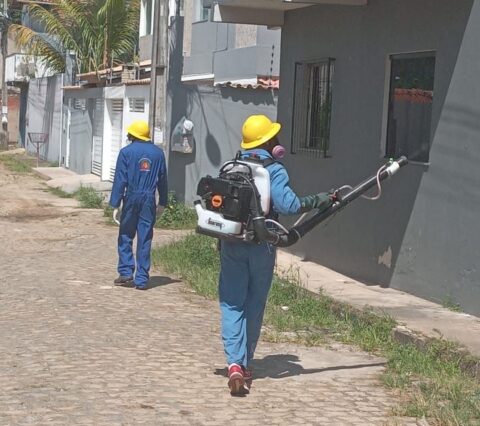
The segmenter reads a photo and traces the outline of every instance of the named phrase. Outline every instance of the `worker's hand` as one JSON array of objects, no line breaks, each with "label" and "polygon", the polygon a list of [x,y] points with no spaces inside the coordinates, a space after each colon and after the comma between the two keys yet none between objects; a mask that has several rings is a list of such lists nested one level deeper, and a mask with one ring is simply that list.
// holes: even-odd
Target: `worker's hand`
[{"label": "worker's hand", "polygon": [[165,207],[165,206],[158,205],[156,209],[156,215],[157,221],[161,217],[164,211]]},{"label": "worker's hand", "polygon": [[113,216],[112,214],[113,219],[116,224],[120,225],[120,222],[117,217],[118,217],[118,215],[119,209],[117,208],[113,210]]},{"label": "worker's hand", "polygon": [[307,212],[313,209],[325,210],[327,208],[332,205],[334,201],[332,199],[327,193],[321,193],[317,194],[300,197],[301,207],[301,213]]}]

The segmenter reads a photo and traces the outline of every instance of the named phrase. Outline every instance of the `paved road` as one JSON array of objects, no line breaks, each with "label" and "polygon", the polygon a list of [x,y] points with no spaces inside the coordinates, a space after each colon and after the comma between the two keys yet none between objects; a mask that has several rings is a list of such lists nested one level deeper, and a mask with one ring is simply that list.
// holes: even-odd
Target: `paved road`
[{"label": "paved road", "polygon": [[[253,425],[293,424],[350,425],[416,424],[414,420],[391,418],[391,409],[398,403],[393,394],[379,384],[378,376],[382,369],[382,360],[340,345],[333,348],[305,348],[292,345],[261,342],[252,394],[245,398],[230,398],[223,375],[224,362],[219,335],[219,318],[217,304],[197,296],[180,282],[157,271],[153,273],[152,288],[145,292],[111,286],[116,264],[115,229],[105,225],[101,212],[77,209],[73,200],[57,198],[43,190],[44,183],[31,176],[18,177],[8,174],[0,165],[0,332],[0,425]],[[164,232],[156,236],[159,245],[175,238],[175,233]]]}]

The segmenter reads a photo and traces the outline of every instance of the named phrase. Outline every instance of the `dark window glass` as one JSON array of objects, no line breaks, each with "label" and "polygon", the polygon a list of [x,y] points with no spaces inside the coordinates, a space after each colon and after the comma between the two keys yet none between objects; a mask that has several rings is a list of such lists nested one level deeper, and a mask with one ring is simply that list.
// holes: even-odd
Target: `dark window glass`
[{"label": "dark window glass", "polygon": [[388,122],[386,156],[393,157],[404,155],[412,161],[428,162],[431,137],[431,118],[432,112],[435,66],[435,56],[433,52],[391,56],[391,74],[389,100]]}]

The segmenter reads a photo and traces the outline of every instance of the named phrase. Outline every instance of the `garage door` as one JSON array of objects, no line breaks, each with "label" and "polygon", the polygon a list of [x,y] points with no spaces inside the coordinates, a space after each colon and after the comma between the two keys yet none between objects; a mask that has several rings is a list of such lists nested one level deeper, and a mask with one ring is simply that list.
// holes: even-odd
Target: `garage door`
[{"label": "garage door", "polygon": [[102,171],[103,142],[104,109],[104,103],[103,99],[95,99],[95,102],[93,114],[93,136],[92,159],[92,173],[101,177]]},{"label": "garage door", "polygon": [[119,152],[122,146],[122,127],[123,105],[123,99],[113,99],[109,101],[110,103],[110,117],[112,129],[111,151],[110,174],[110,180],[114,180],[115,170],[116,164]]}]

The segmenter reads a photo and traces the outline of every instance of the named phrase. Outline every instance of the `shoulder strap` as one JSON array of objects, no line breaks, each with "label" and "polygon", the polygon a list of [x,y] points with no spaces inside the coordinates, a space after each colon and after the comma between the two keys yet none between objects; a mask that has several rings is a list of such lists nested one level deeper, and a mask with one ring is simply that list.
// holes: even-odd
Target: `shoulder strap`
[{"label": "shoulder strap", "polygon": [[282,166],[284,165],[279,161],[272,158],[268,158],[264,160],[263,161],[263,166],[266,168],[271,165],[274,164],[280,164]]},{"label": "shoulder strap", "polygon": [[262,159],[262,163],[264,167],[267,167],[275,163],[276,161],[272,158],[267,158],[263,160]]}]

